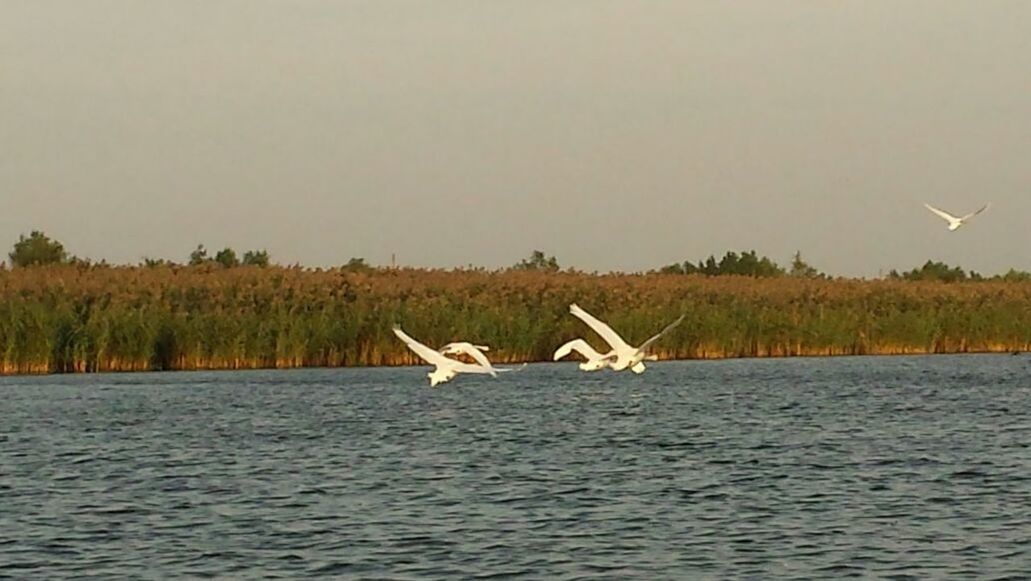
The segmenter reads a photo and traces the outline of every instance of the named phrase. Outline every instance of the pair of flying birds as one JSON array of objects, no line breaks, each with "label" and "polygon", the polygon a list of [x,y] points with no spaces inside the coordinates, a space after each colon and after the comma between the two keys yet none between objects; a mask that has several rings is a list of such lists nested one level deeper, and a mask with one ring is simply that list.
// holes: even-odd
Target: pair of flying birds
[{"label": "pair of flying birds", "polygon": [[[553,355],[556,361],[575,351],[587,360],[578,366],[585,371],[594,371],[609,367],[617,371],[628,369],[639,374],[645,371],[645,360],[654,361],[658,357],[647,353],[651,346],[683,321],[683,315],[636,348],[631,346],[609,326],[597,319],[574,303],[570,305],[570,313],[582,320],[603,338],[612,349],[602,355],[582,339],[575,339],[560,346]],[[395,326],[392,331],[418,356],[436,368],[428,374],[431,387],[446,382],[460,373],[488,374],[496,377],[498,372],[511,371],[516,368],[498,368],[493,366],[485,354],[489,347],[465,342],[452,342],[436,350],[417,341],[405,333],[400,326]],[[468,355],[476,363],[467,363],[447,355]]]}]

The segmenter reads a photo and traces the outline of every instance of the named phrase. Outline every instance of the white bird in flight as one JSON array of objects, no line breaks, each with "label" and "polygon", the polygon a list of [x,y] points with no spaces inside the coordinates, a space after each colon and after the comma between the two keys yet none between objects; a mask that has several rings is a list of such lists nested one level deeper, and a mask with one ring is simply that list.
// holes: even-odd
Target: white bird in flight
[{"label": "white bird in flight", "polygon": [[527,362],[518,367],[505,367],[503,368],[495,367],[483,353],[490,350],[489,346],[483,345],[477,345],[467,342],[452,342],[442,347],[439,351],[441,354],[448,355],[464,354],[471,357],[480,365],[499,373],[506,372],[517,371],[527,367]]},{"label": "white bird in flight", "polygon": [[966,223],[966,221],[988,209],[991,203],[986,204],[981,208],[974,212],[961,217],[957,217],[949,213],[925,203],[925,207],[932,212],[948,222],[948,229],[953,232]]},{"label": "white bird in flight", "polygon": [[484,352],[489,351],[489,347],[484,345],[477,345],[467,342],[453,342],[445,345],[439,349],[439,353],[446,355],[467,355],[474,359],[476,363],[484,367],[493,368],[492,364],[484,354]]},{"label": "white bird in flight", "polygon": [[570,313],[582,320],[603,338],[613,348],[612,353],[616,359],[609,364],[613,370],[620,371],[628,368],[638,374],[643,373],[645,369],[644,360],[655,361],[657,356],[647,354],[647,349],[653,344],[683,321],[684,315],[647,340],[638,347],[634,347],[626,343],[611,327],[592,316],[574,303],[570,305]]},{"label": "white bird in flight", "polygon": [[[487,365],[465,363],[448,357],[439,351],[433,349],[417,341],[405,333],[400,326],[394,326],[393,332],[399,338],[415,353],[421,358],[436,368],[428,374],[431,387],[449,381],[459,373],[488,374],[496,378],[498,372],[487,361]],[[480,357],[486,358],[472,345],[473,351],[477,351]],[[455,349],[464,351],[465,346],[455,347]]]},{"label": "white bird in flight", "polygon": [[616,357],[615,352],[611,351],[604,355],[595,350],[592,346],[582,339],[577,338],[564,344],[557,349],[554,354],[553,359],[557,361],[575,351],[581,355],[587,360],[579,364],[579,368],[584,371],[596,371],[610,365]]}]

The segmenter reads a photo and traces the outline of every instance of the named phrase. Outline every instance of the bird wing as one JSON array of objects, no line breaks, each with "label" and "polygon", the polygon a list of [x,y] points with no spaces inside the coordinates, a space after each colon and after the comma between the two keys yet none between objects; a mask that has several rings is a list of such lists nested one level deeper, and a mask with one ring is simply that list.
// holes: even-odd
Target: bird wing
[{"label": "bird wing", "polygon": [[439,351],[444,354],[453,354],[459,352],[458,349],[463,348],[471,348],[476,349],[482,352],[486,352],[490,350],[489,346],[483,345],[476,345],[466,342],[452,342],[442,347]]},{"label": "bird wing", "polygon": [[983,212],[991,206],[990,202],[978,210],[972,213],[965,215],[960,219],[964,221],[969,219]]},{"label": "bird wing", "polygon": [[553,357],[556,361],[570,354],[571,352],[576,351],[588,360],[596,360],[604,357],[585,341],[578,338],[565,343],[556,350]]},{"label": "bird wing", "polygon": [[614,350],[632,350],[632,347],[625,342],[611,327],[592,316],[574,303],[570,305],[570,313],[579,318],[589,326],[611,346]]},{"label": "bird wing", "polygon": [[417,341],[405,333],[400,326],[393,326],[393,333],[404,342],[407,346],[421,358],[427,362],[436,366],[445,365],[449,366],[457,362],[454,360],[446,357],[439,352]]},{"label": "bird wing", "polygon": [[672,323],[668,325],[661,331],[644,342],[638,349],[640,351],[645,351],[655,342],[679,325],[684,319],[686,315],[682,315]]},{"label": "bird wing", "polygon": [[463,354],[467,355],[474,359],[480,365],[486,367],[492,367],[491,363],[482,351],[488,349],[486,346],[477,346],[467,342],[454,342],[448,344],[441,348],[439,352],[446,355]]},{"label": "bird wing", "polygon": [[481,365],[458,362],[451,360],[447,360],[453,362],[450,364],[452,369],[459,373],[482,374],[488,374],[495,377],[497,376],[497,369],[491,366],[486,367]]},{"label": "bird wing", "polygon": [[519,371],[527,367],[528,364],[524,362],[522,365],[515,367],[511,367],[499,368],[495,367],[494,370],[498,372],[508,372]]},{"label": "bird wing", "polygon": [[929,210],[945,220],[951,223],[960,220],[960,219],[942,210],[936,208],[926,203],[925,202],[925,207]]}]

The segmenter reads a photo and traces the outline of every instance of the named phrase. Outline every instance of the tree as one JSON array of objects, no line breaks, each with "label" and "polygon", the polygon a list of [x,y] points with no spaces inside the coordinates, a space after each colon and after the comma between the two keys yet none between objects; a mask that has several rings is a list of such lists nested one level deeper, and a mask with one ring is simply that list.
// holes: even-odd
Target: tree
[{"label": "tree", "polygon": [[691,270],[687,269],[685,264],[685,272],[689,273],[698,272],[710,276],[735,275],[757,277],[777,277],[785,274],[785,270],[767,257],[759,257],[756,251],[750,250],[739,254],[729,250],[718,263],[712,255]]},{"label": "tree", "polygon": [[714,256],[710,255],[704,262],[705,263],[699,262],[699,271],[708,276],[716,276],[722,274]]},{"label": "tree", "polygon": [[739,264],[741,259],[736,252],[728,251],[723,258],[719,261],[717,270],[718,274],[722,275],[741,274]]},{"label": "tree", "polygon": [[738,262],[736,274],[755,277],[778,277],[784,275],[786,271],[766,256],[758,257],[756,250],[752,250],[742,253]]},{"label": "tree", "polygon": [[144,256],[140,264],[140,266],[147,268],[154,268],[175,266],[174,262],[164,259],[158,259]]},{"label": "tree", "polygon": [[1031,272],[1021,271],[1011,268],[1007,273],[993,277],[1007,282],[1031,282]]},{"label": "tree", "polygon": [[818,270],[807,263],[803,259],[800,251],[796,251],[792,261],[790,272],[790,276],[798,278],[819,278],[823,276]]},{"label": "tree", "polygon": [[344,270],[354,272],[369,272],[373,268],[365,262],[364,258],[357,257],[353,257],[341,268]]},{"label": "tree", "polygon": [[209,262],[208,254],[203,244],[199,244],[195,250],[190,255],[189,265],[196,266]]},{"label": "tree", "polygon": [[48,237],[40,231],[32,231],[28,237],[20,235],[19,240],[14,246],[13,250],[9,255],[12,266],[23,267],[42,265],[59,264],[67,262],[69,256],[61,243]]},{"label": "tree", "polygon": [[901,278],[912,281],[919,281],[923,280],[949,282],[959,282],[967,279],[967,275],[961,267],[951,267],[945,263],[928,260],[921,268],[912,270],[901,274]]},{"label": "tree", "polygon": [[270,256],[267,250],[253,251],[245,251],[243,258],[242,263],[248,266],[267,267],[270,263]]},{"label": "tree", "polygon": [[232,248],[227,247],[216,253],[214,261],[226,268],[231,268],[239,266],[240,262],[235,252]]},{"label": "tree", "polygon": [[676,263],[662,267],[658,272],[664,274],[682,274],[686,275],[699,273],[700,271],[699,267],[689,261],[686,261],[680,265]]},{"label": "tree", "polygon": [[532,270],[550,272],[557,272],[560,268],[556,258],[554,256],[546,257],[542,251],[534,250],[529,258],[521,261],[512,267],[517,270]]}]

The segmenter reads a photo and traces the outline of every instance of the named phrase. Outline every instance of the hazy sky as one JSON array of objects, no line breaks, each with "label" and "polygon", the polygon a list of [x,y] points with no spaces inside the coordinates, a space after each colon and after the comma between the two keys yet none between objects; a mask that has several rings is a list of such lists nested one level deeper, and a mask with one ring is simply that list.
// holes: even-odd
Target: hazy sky
[{"label": "hazy sky", "polygon": [[[591,270],[642,270],[733,249],[755,248],[785,264],[797,248],[812,264],[836,274],[869,275],[935,258],[990,274],[1012,266],[1031,270],[1031,2],[1020,0],[689,1],[527,0],[0,0],[0,246],[9,247],[20,233],[42,228],[77,255],[133,263],[145,255],[182,260],[201,241],[211,248],[268,248],[277,262],[334,265],[359,255],[371,262],[422,266],[509,265],[538,248],[557,256],[561,264]],[[953,234],[921,205],[925,200],[961,214],[991,200],[993,208]]]}]

